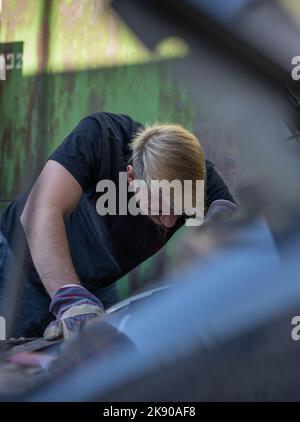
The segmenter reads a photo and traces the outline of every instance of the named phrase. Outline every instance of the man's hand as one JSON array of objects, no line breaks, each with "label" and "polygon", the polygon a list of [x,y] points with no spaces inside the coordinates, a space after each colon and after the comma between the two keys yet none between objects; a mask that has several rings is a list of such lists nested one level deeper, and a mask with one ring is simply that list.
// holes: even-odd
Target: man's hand
[{"label": "man's hand", "polygon": [[44,333],[44,338],[47,340],[55,340],[63,336],[65,340],[87,320],[104,314],[105,313],[103,305],[99,299],[83,287],[75,285],[65,285],[58,289],[52,299],[50,307],[50,311],[53,312],[56,317],[56,321],[51,322],[46,329]]},{"label": "man's hand", "polygon": [[216,218],[218,218],[225,219],[225,218],[230,216],[232,213],[238,209],[237,205],[230,201],[222,199],[218,199],[218,200],[213,201],[210,205],[204,218],[204,224],[205,224]]}]

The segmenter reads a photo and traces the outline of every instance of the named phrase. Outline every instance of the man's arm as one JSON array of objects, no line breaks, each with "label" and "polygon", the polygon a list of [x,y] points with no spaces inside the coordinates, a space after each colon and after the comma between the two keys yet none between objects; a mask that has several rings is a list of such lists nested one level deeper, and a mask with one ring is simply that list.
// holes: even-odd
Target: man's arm
[{"label": "man's arm", "polygon": [[28,198],[21,217],[21,221],[27,240],[33,261],[39,275],[51,298],[57,290],[64,285],[71,283],[80,285],[80,281],[74,267],[72,261],[64,222],[64,218],[72,212],[76,207],[83,193],[80,185],[72,175],[60,164],[53,160],[49,160],[42,171],[31,191]]}]

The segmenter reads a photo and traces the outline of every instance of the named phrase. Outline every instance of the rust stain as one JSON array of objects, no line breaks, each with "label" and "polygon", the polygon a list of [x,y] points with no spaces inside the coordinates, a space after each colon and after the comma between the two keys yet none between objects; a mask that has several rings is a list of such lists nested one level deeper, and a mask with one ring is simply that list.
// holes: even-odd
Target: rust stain
[{"label": "rust stain", "polygon": [[50,22],[49,22],[51,14],[51,0],[43,0],[43,6],[42,13],[41,26],[38,39],[37,53],[38,57],[38,68],[39,72],[47,71],[50,48]]}]

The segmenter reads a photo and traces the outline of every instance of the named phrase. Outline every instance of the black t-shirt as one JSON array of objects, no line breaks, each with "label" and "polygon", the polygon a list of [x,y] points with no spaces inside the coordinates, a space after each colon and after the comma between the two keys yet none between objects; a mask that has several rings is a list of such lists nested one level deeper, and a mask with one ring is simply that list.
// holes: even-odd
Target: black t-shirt
[{"label": "black t-shirt", "polygon": [[[97,213],[96,204],[100,194],[96,192],[96,186],[99,180],[106,179],[112,180],[118,188],[119,172],[125,171],[130,155],[129,143],[138,129],[144,126],[125,115],[101,112],[84,118],[48,158],[57,161],[67,169],[80,184],[84,192],[78,205],[71,215],[64,219],[73,263],[77,273],[83,285],[91,291],[96,290],[115,281],[159,250],[166,242],[184,223],[184,217],[180,217],[173,228],[162,233],[161,228],[144,215],[111,215],[101,216]],[[5,210],[1,222],[1,230],[14,251],[15,246],[13,240],[22,238],[24,234],[20,221],[20,217],[28,196],[28,192],[22,195]],[[233,200],[228,188],[211,163],[207,161],[207,184],[206,205],[217,199]],[[41,282],[34,267],[27,244],[25,239],[26,251],[25,270],[32,281]]]}]

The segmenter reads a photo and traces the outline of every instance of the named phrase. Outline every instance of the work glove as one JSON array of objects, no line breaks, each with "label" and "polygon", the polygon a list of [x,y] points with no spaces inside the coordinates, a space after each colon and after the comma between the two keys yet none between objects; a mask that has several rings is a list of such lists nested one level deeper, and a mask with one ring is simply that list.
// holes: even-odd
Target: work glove
[{"label": "work glove", "polygon": [[220,218],[223,219],[230,216],[233,212],[237,210],[237,205],[230,201],[222,199],[218,199],[218,200],[213,201],[209,207],[206,214],[204,218],[204,224],[208,223],[211,219],[212,220],[216,218]]},{"label": "work glove", "polygon": [[103,305],[99,299],[82,286],[76,285],[65,285],[58,289],[52,299],[49,310],[56,316],[56,320],[50,323],[44,332],[44,338],[47,340],[55,340],[62,337],[66,340],[75,331],[86,321],[92,318],[103,315],[105,313]]}]

